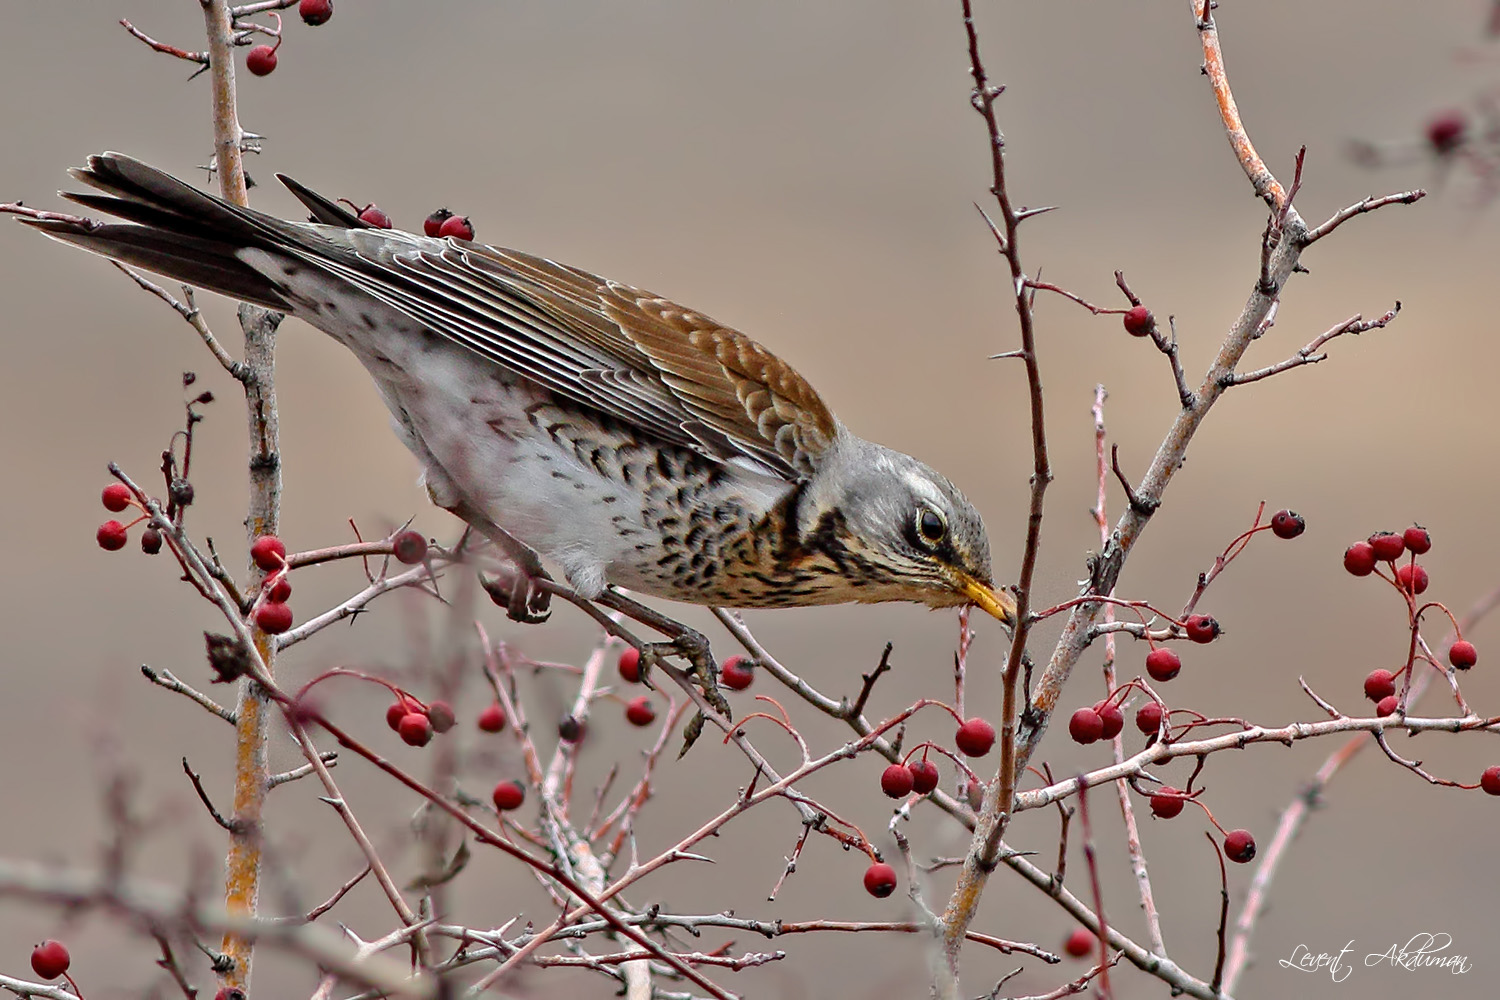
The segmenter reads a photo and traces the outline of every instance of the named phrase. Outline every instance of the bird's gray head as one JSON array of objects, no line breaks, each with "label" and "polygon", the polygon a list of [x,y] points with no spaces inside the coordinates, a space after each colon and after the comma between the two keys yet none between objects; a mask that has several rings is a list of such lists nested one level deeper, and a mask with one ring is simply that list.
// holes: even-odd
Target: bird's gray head
[{"label": "bird's gray head", "polygon": [[935,608],[972,603],[1008,625],[1016,620],[1014,599],[995,588],[988,539],[980,514],[951,481],[925,464],[905,454],[851,436],[842,439],[836,455],[813,476],[811,510],[803,509],[804,525],[815,530],[808,516],[836,509],[845,527],[845,542],[857,576],[868,577],[869,596],[855,599],[916,601]]}]

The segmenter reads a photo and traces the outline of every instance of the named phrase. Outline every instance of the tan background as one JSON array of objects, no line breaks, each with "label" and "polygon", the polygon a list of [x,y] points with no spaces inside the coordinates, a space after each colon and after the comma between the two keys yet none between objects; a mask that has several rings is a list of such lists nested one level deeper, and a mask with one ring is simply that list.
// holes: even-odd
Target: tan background
[{"label": "tan background", "polygon": [[[987,515],[1002,578],[1014,570],[1029,466],[1020,367],[984,357],[1016,345],[1000,261],[970,202],[984,199],[988,160],[969,91],[957,5],[896,3],[410,4],[342,1],[330,26],[291,25],[275,76],[241,81],[244,124],[271,137],[252,167],[261,209],[296,212],[270,175],[281,169],[333,195],[377,202],[408,228],[441,203],[472,214],[482,239],[534,250],[671,295],[748,331],[795,361],[853,428],[948,470]],[[1372,176],[1342,155],[1348,138],[1414,139],[1433,110],[1470,103],[1494,77],[1495,50],[1479,45],[1484,3],[1305,2],[1227,3],[1220,19],[1239,103],[1264,156],[1287,180],[1296,146],[1310,146],[1301,210],[1314,221],[1372,191],[1434,184],[1439,196],[1358,221],[1312,253],[1250,364],[1274,362],[1348,314],[1406,306],[1393,328],[1334,345],[1329,363],[1231,394],[1218,408],[1122,580],[1122,590],[1173,606],[1262,499],[1301,510],[1311,527],[1300,541],[1256,544],[1204,601],[1229,633],[1214,647],[1194,650],[1169,695],[1182,705],[1274,723],[1319,717],[1295,678],[1356,711],[1362,674],[1405,655],[1398,604],[1339,568],[1343,547],[1372,530],[1420,520],[1433,529],[1432,594],[1461,608],[1495,584],[1495,216],[1466,174],[1448,176],[1426,157]],[[202,429],[195,524],[241,559],[242,419],[232,388],[183,324],[100,262],[6,226],[0,232],[5,585],[0,611],[0,855],[94,865],[102,839],[101,788],[112,772],[134,775],[138,807],[160,820],[140,850],[139,872],[180,881],[194,851],[212,868],[221,842],[177,770],[185,753],[226,799],[225,727],[138,678],[141,662],[202,679],[199,632],[214,620],[163,562],[95,547],[104,464],[113,458],[147,479],[179,418],[178,372],[196,368],[221,396]],[[1064,207],[1025,229],[1028,268],[1112,304],[1111,271],[1122,267],[1159,315],[1176,314],[1188,372],[1200,373],[1251,286],[1264,216],[1228,152],[1204,81],[1188,4],[981,4],[1019,202]],[[1494,801],[1428,785],[1369,752],[1337,783],[1279,878],[1243,996],[1480,997],[1494,990]],[[103,147],[126,150],[190,178],[209,155],[206,82],[125,37],[114,17],[191,48],[202,43],[196,3],[137,0],[129,4],[9,4],[0,43],[0,195],[50,207],[66,166]],[[290,322],[281,341],[287,539],[297,548],[345,539],[350,516],[373,531],[415,513],[427,531],[450,533],[452,522],[429,509],[360,369],[328,339]],[[1164,361],[1108,319],[1044,298],[1040,331],[1055,468],[1039,587],[1049,602],[1071,594],[1092,540],[1091,386],[1110,386],[1109,424],[1128,470],[1143,469],[1175,407]],[[859,859],[816,839],[776,903],[764,899],[797,832],[790,810],[770,805],[707,846],[719,865],[657,875],[638,894],[690,912],[729,906],[755,918],[890,918],[903,906],[862,895]],[[876,694],[876,712],[948,691],[953,617],[897,607],[756,614],[751,620],[774,651],[832,693],[852,692],[887,638],[896,642],[898,671]],[[867,935],[763,941],[740,936],[735,950],[786,947],[787,961],[723,980],[752,996],[923,996],[918,944]],[[138,996],[153,976],[151,946],[106,925],[0,901],[0,972],[22,975],[33,940],[66,933],[89,997]],[[1199,817],[1144,825],[1173,957],[1202,976],[1211,970],[1219,893]],[[1276,815],[1334,743],[1216,757],[1205,778],[1220,819],[1268,838]],[[306,906],[357,869],[352,847],[306,785],[274,797],[271,835]],[[739,755],[708,744],[663,771],[669,788],[641,825],[642,853],[657,851],[749,779]],[[285,661],[292,679],[335,663],[403,668],[435,648],[394,601]],[[1476,968],[1467,975],[1364,968],[1342,984],[1276,966],[1296,945],[1363,956],[1424,931],[1448,931]],[[1069,922],[1034,892],[1002,874],[986,896],[977,929],[1055,946]],[[473,922],[550,914],[528,877],[481,856],[459,904]],[[337,775],[403,871],[402,824],[413,803],[351,761]],[[811,785],[874,832],[889,815],[867,761],[827,773]],[[539,630],[509,627],[488,607],[484,619],[536,655],[581,656],[589,632],[568,608]],[[1464,781],[1497,758],[1484,739],[1430,736],[1399,748]],[[971,995],[1022,963],[1011,992],[1044,992],[1074,973],[970,950],[965,969]],[[1107,794],[1095,797],[1111,917],[1139,930]],[[299,618],[358,586],[353,567],[298,574]],[[1468,694],[1480,711],[1496,711],[1498,630],[1486,624]],[[997,630],[981,625],[971,703],[993,712]],[[334,915],[371,935],[390,925],[385,903],[363,886]],[[592,775],[643,740],[609,719],[585,754]],[[256,970],[260,995],[306,995],[308,976],[269,956]],[[381,699],[352,690],[340,712],[420,769],[380,728]],[[1052,856],[1056,815],[1033,813],[1016,828],[1013,843]],[[913,827],[919,857],[959,854],[963,843],[926,816]],[[531,996],[609,996],[603,982],[530,978]],[[1104,759],[1052,735],[1042,755],[1062,774]],[[1115,978],[1121,996],[1164,996],[1161,984],[1126,970]],[[1067,703],[1098,698],[1094,653]],[[475,789],[509,766],[509,752],[474,763]],[[799,712],[823,748],[840,737]],[[211,319],[227,335],[232,313],[214,300]],[[950,738],[934,716],[922,738]],[[1236,903],[1251,873],[1231,872]]]}]

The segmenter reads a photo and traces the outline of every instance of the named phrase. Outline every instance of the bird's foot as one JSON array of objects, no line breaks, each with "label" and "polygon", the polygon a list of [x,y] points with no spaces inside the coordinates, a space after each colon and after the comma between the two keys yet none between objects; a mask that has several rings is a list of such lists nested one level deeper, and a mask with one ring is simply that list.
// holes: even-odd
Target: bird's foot
[{"label": "bird's foot", "polygon": [[552,579],[538,563],[533,567],[518,565],[507,566],[495,573],[481,573],[479,579],[482,586],[495,604],[505,608],[509,619],[526,624],[539,624],[550,619],[551,592],[539,586],[539,581]]}]

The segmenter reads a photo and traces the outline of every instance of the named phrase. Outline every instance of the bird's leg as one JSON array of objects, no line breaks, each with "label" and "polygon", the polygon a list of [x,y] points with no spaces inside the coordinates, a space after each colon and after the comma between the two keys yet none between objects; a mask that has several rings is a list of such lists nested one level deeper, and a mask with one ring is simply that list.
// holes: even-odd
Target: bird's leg
[{"label": "bird's leg", "polygon": [[657,612],[652,608],[626,597],[613,587],[609,587],[595,599],[596,603],[617,611],[669,637],[671,642],[648,644],[643,651],[642,663],[643,672],[657,656],[678,654],[690,663],[708,704],[728,719],[733,719],[732,709],[718,686],[718,669],[711,652],[709,641],[703,634]]},{"label": "bird's leg", "polygon": [[550,616],[549,606],[552,594],[535,585],[537,580],[550,580],[536,552],[465,501],[460,501],[448,509],[497,545],[514,564],[517,572],[514,576],[481,576],[481,584],[495,602],[507,608],[508,617],[515,621],[530,624],[544,623]]}]

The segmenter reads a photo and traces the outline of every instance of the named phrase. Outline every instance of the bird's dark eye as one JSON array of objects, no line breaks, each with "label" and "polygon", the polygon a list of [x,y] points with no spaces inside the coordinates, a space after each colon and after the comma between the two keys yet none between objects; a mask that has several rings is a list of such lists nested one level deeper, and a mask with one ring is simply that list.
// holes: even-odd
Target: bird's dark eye
[{"label": "bird's dark eye", "polygon": [[934,545],[942,541],[947,531],[947,523],[940,513],[929,508],[924,508],[917,514],[917,525],[918,533],[924,541]]}]

